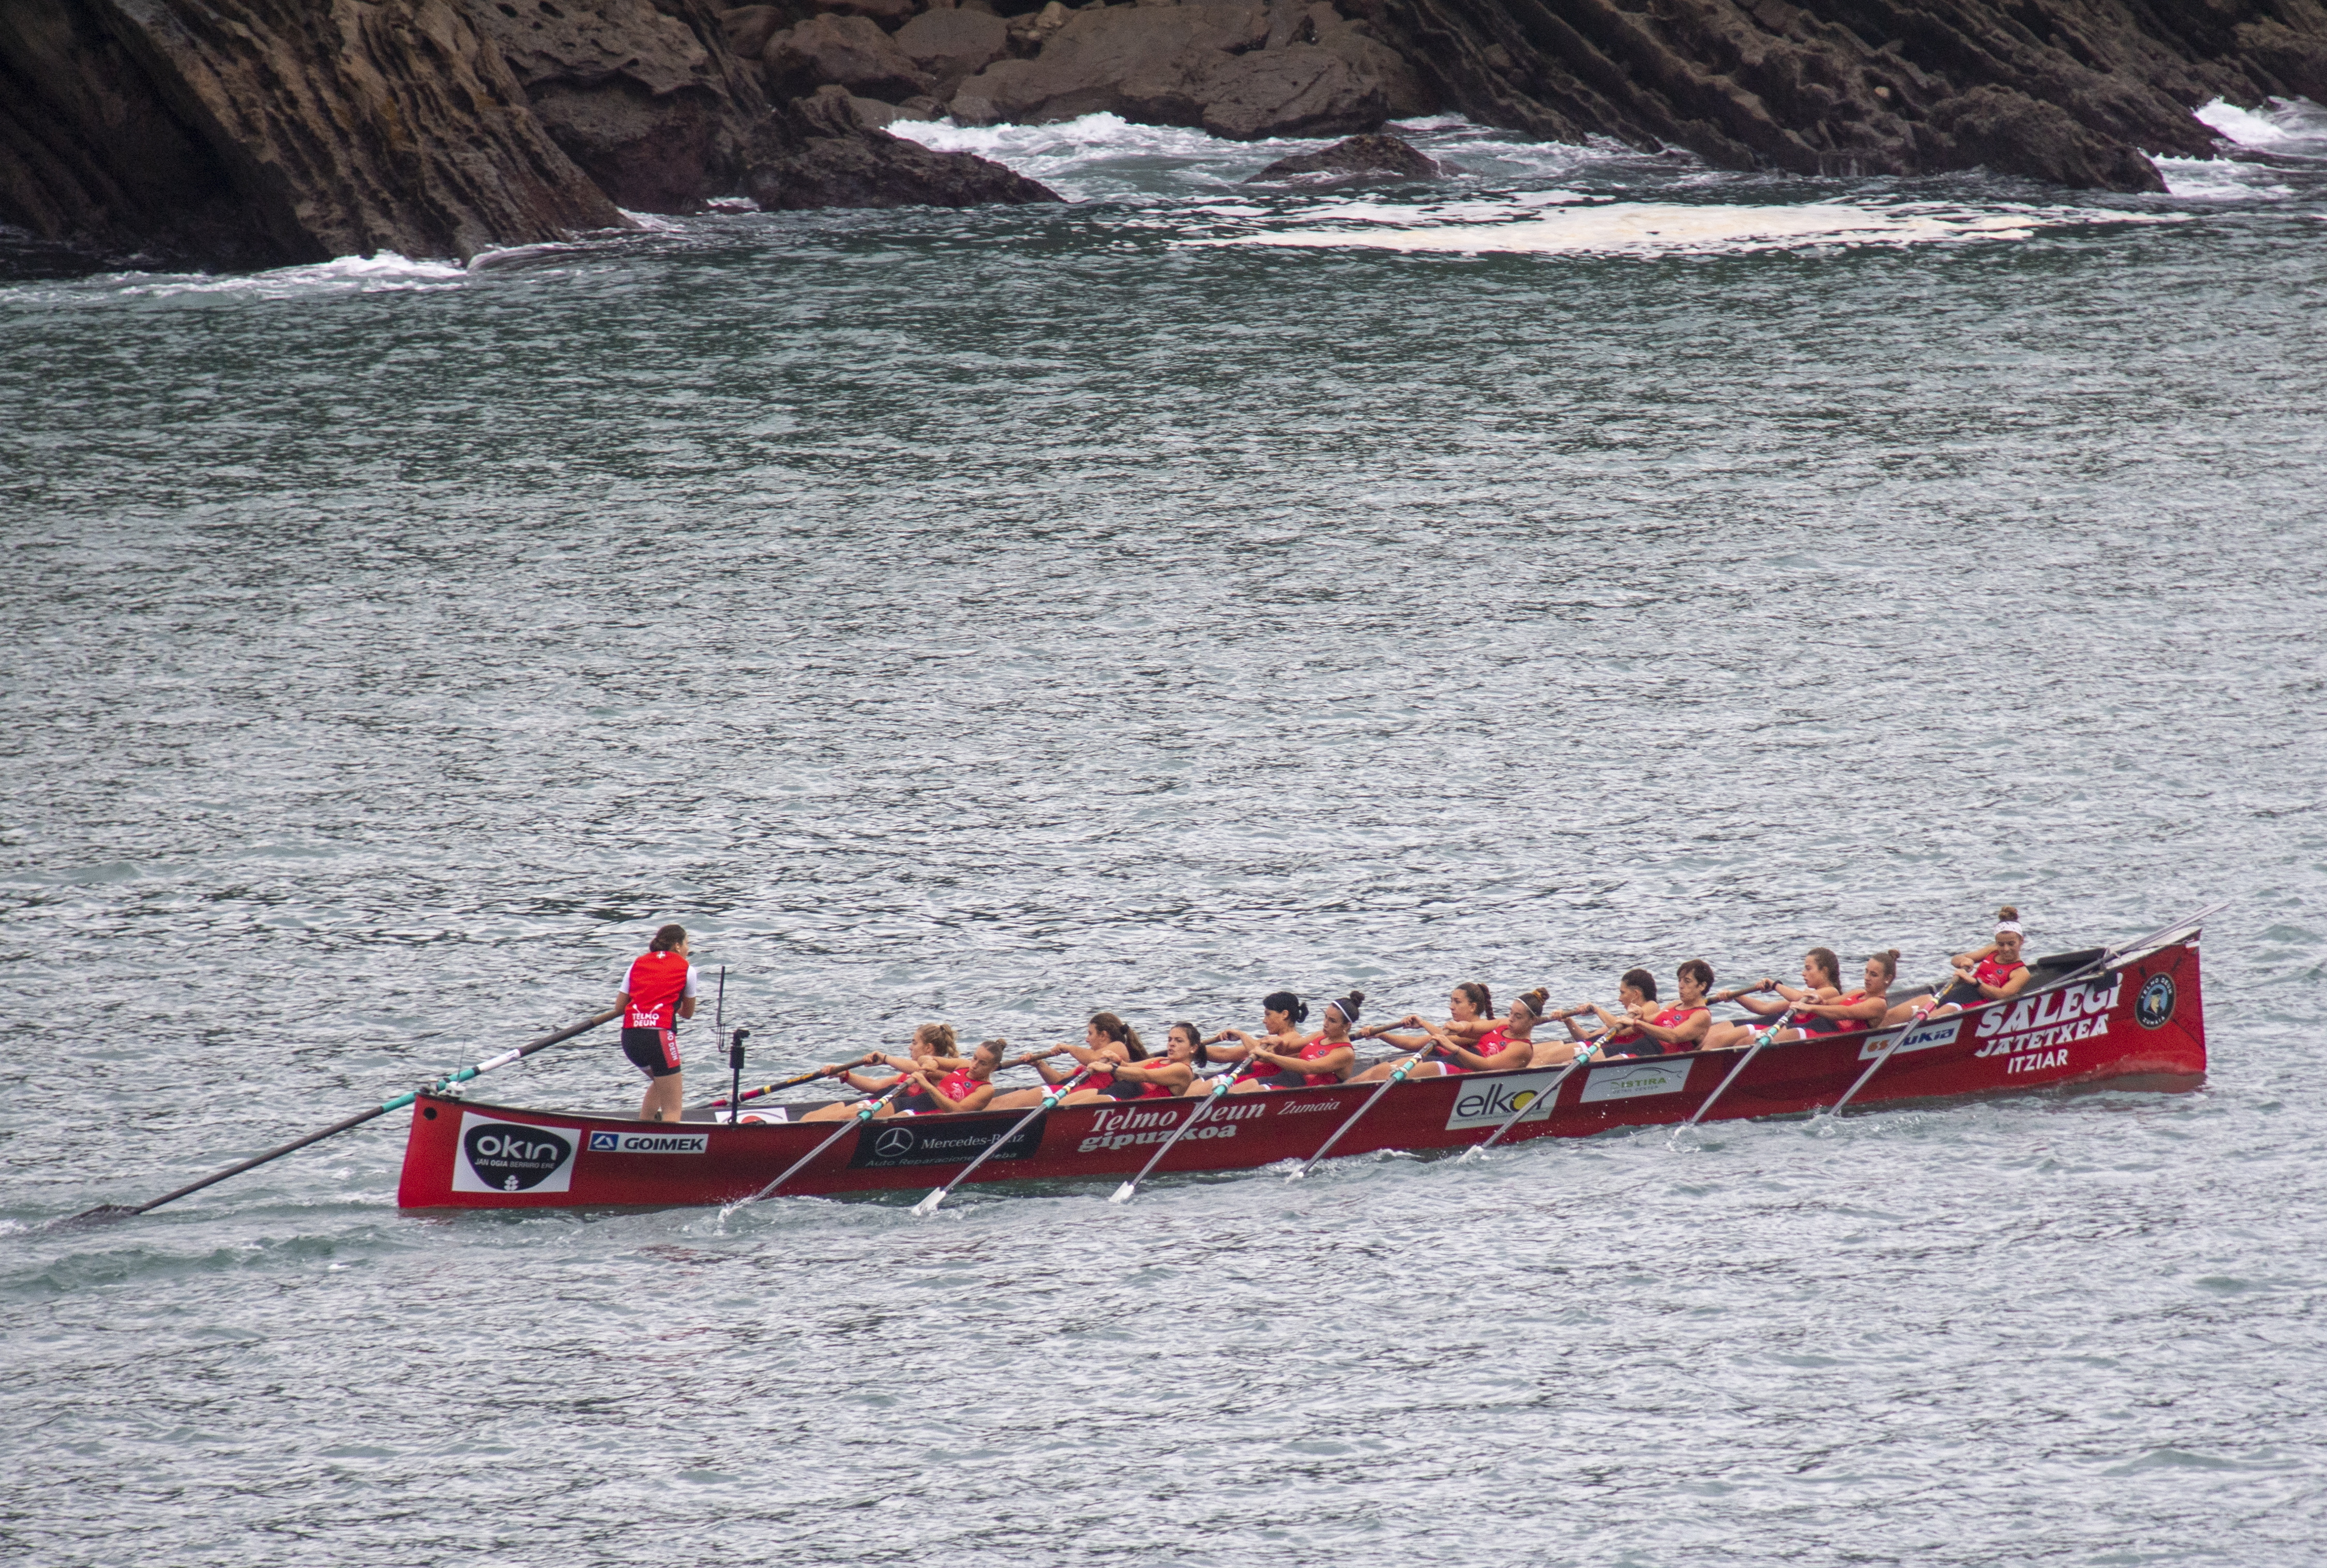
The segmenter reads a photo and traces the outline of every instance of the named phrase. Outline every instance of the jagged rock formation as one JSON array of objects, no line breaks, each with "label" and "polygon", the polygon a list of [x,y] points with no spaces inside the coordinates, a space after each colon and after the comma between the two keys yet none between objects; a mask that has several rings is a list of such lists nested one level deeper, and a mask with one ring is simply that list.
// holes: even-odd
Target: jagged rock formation
[{"label": "jagged rock formation", "polygon": [[558,145],[618,206],[647,212],[699,210],[706,197],[735,191],[743,176],[745,143],[768,107],[757,72],[731,53],[716,13],[703,0],[468,0],[470,14],[506,58],[540,121]]},{"label": "jagged rock formation", "polygon": [[2219,95],[2250,106],[2267,96],[2327,95],[2327,8],[2315,0],[2212,0],[2174,6],[2129,0],[1368,0],[1439,98],[1481,120],[1564,140],[1604,133],[1643,146],[1681,145],[1719,164],[1833,173],[1919,173],[1982,165],[2076,187],[2158,190],[2163,182],[2143,153],[2207,154],[2214,138],[2189,112]]},{"label": "jagged rock formation", "polygon": [[1924,173],[1982,165],[2071,186],[2158,189],[2149,154],[2206,154],[2217,143],[2190,112],[2212,98],[2327,97],[2327,0],[782,0],[715,11],[710,0],[0,0],[0,222],[91,249],[254,266],[377,251],[459,256],[626,223],[616,207],[679,212],[738,190],[771,207],[1055,199],[996,165],[898,141],[878,128],[901,115],[1042,121],[1099,109],[1239,137],[1374,132],[1394,117],[1449,108],[1487,124],[1565,140],[1609,135],[1645,147],[1683,146],[1719,164],[1827,173]]},{"label": "jagged rock formation", "polygon": [[1360,180],[1413,180],[1438,178],[1461,172],[1431,158],[1397,136],[1369,133],[1347,138],[1325,148],[1277,160],[1244,182],[1250,184],[1288,181],[1308,183],[1336,183]]},{"label": "jagged rock formation", "polygon": [[417,255],[459,255],[626,222],[544,132],[500,54],[451,0],[8,0],[0,5],[0,220],[101,253],[262,266],[392,249]]},{"label": "jagged rock formation", "polygon": [[964,154],[940,154],[887,134],[864,117],[845,89],[829,85],[807,98],[792,101],[763,123],[751,149],[747,191],[761,207],[772,210],[841,207],[950,206],[1058,201],[1057,194],[995,163]]},{"label": "jagged rock formation", "polygon": [[1430,103],[1401,56],[1327,4],[1264,5],[1254,0],[1202,0],[1174,5],[1089,6],[1069,15],[1052,1],[1061,21],[1033,59],[997,60],[962,84],[951,104],[956,117],[970,123],[1052,120],[1103,110],[1148,123],[1200,126],[1218,135],[1238,138],[1335,134],[1376,128],[1392,116],[1424,112]]}]

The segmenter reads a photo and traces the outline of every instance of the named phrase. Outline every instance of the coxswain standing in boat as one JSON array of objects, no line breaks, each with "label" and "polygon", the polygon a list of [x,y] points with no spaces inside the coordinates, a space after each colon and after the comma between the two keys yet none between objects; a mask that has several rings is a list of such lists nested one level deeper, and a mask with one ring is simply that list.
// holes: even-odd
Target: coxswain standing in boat
[{"label": "coxswain standing in boat", "polygon": [[[1999,910],[1994,940],[1984,949],[1953,956],[1951,962],[1957,977],[1942,993],[1930,1015],[1958,1013],[1965,1007],[2015,996],[2028,983],[2033,974],[2023,959],[2023,930],[2015,907],[2007,905]],[[1919,996],[1892,1008],[1885,1022],[1902,1022],[1910,1017],[1922,998]]]},{"label": "coxswain standing in boat", "polygon": [[682,1067],[677,1031],[679,1021],[693,1017],[696,1009],[696,975],[689,959],[690,945],[685,928],[674,923],[659,928],[647,952],[633,961],[614,1002],[622,1017],[621,1042],[624,1054],[650,1079],[638,1113],[640,1121],[678,1121],[683,1114]]},{"label": "coxswain standing in boat", "polygon": [[[1085,1044],[1079,1048],[1064,1042],[1024,1059],[1034,1065],[1047,1085],[1056,1087],[1087,1069],[1095,1069],[1057,1103],[1063,1105],[1086,1104],[1112,1097],[1112,1066],[1146,1060],[1148,1053],[1133,1027],[1111,1012],[1102,1012],[1088,1020]],[[1030,1109],[1040,1103],[1047,1090],[1029,1088],[999,1096],[993,1104],[996,1110]],[[1071,1056],[1076,1065],[1066,1069],[1054,1069],[1043,1059],[1061,1055]]]},{"label": "coxswain standing in boat", "polygon": [[[1540,988],[1516,1000],[1507,1019],[1478,1021],[1486,1026],[1475,1032],[1457,1033],[1453,1024],[1439,1025],[1412,1013],[1397,1022],[1358,1031],[1357,1038],[1386,1040],[1406,1051],[1435,1046],[1434,1058],[1415,1064],[1406,1074],[1408,1079],[1475,1072],[1509,1070],[1528,1066],[1536,1049],[1530,1037],[1547,996]],[[1379,1081],[1392,1076],[1400,1059],[1391,1059],[1357,1073],[1350,1081]],[[1459,1000],[1466,990],[1475,989],[1483,999],[1486,987],[1468,983],[1454,994]],[[1393,1030],[1420,1029],[1421,1036],[1396,1034]]]},{"label": "coxswain standing in boat", "polygon": [[1269,1089],[1322,1087],[1348,1080],[1355,1067],[1356,1052],[1349,1032],[1361,1008],[1364,994],[1355,990],[1325,1004],[1320,1033],[1303,1041],[1294,1050],[1273,1050],[1241,1035],[1248,1042],[1247,1062],[1229,1091],[1233,1094]]}]

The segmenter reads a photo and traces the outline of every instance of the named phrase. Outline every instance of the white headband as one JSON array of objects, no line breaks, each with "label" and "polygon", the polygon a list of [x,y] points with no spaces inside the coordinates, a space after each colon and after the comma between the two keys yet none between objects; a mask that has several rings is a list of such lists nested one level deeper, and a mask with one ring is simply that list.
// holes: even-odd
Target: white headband
[{"label": "white headband", "polygon": [[2005,934],[2024,935],[2023,926],[2016,921],[2004,921],[1995,928],[1995,935],[2000,936]]}]

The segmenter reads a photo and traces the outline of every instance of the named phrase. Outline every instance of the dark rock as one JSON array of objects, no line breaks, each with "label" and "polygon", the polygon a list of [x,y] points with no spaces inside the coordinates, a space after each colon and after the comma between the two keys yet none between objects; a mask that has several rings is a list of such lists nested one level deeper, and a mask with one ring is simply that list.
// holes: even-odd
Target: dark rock
[{"label": "dark rock", "polygon": [[763,56],[770,88],[779,98],[801,96],[825,86],[837,86],[861,96],[881,98],[901,98],[928,92],[933,82],[873,20],[853,16],[818,15],[771,38]]},{"label": "dark rock", "polygon": [[540,242],[626,221],[547,135],[500,53],[452,0],[387,0],[325,5],[293,0],[8,0],[0,5],[0,221],[103,252],[238,266],[272,266],[391,250],[416,257],[470,256],[494,247]]},{"label": "dark rock", "polygon": [[817,10],[824,13],[868,18],[892,29],[913,14],[917,7],[914,0],[811,0]]},{"label": "dark rock", "polygon": [[953,99],[956,117],[975,123],[1051,121],[1099,111],[1149,123],[1201,126],[1216,135],[1241,139],[1369,130],[1390,117],[1425,109],[1417,82],[1394,51],[1356,31],[1329,5],[1312,5],[1281,31],[1266,7],[1245,0],[1201,0],[1199,4],[1092,7],[1070,14],[1035,58],[998,61],[965,82]]},{"label": "dark rock", "polygon": [[854,102],[844,89],[829,85],[808,98],[781,105],[762,125],[752,145],[746,190],[762,207],[773,210],[831,207],[969,206],[995,202],[1021,204],[1061,200],[1053,191],[1000,165],[969,154],[939,153],[867,126],[857,118]]},{"label": "dark rock", "polygon": [[1379,178],[1409,180],[1439,178],[1455,171],[1431,158],[1398,137],[1378,133],[1350,137],[1314,152],[1290,156],[1273,163],[1245,182],[1257,183],[1281,180],[1322,177],[1328,179]]},{"label": "dark rock", "polygon": [[1009,25],[993,14],[948,8],[929,10],[905,23],[894,35],[894,42],[933,82],[932,92],[940,101],[950,98],[962,80],[1004,55],[1009,48]]},{"label": "dark rock", "polygon": [[733,189],[741,176],[743,144],[766,105],[754,74],[729,51],[724,22],[705,0],[467,0],[478,27],[494,39],[525,88],[532,107],[558,145],[616,203],[639,211],[697,211],[707,196]]},{"label": "dark rock", "polygon": [[727,9],[719,13],[719,20],[729,48],[739,60],[756,60],[761,56],[770,37],[797,19],[789,9],[771,5],[754,5]]},{"label": "dark rock", "polygon": [[2313,0],[2210,0],[2203,5],[2157,6],[2140,0],[1665,0],[1646,8],[1630,0],[1358,0],[1440,104],[1483,122],[1568,141],[1603,133],[1649,148],[1676,144],[1722,165],[1843,174],[1923,173],[1982,165],[2076,185],[2154,191],[2160,180],[2145,153],[2205,155],[2214,138],[2189,112],[2219,94],[2239,102],[2327,90],[2327,13]]}]

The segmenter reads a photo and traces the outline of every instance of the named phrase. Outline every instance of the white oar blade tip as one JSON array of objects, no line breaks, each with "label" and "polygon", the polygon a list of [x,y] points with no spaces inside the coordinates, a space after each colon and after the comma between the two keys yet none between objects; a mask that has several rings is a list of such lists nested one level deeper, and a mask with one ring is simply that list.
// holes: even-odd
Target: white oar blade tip
[{"label": "white oar blade tip", "polygon": [[932,1192],[914,1206],[911,1211],[915,1216],[925,1216],[935,1211],[944,1199],[945,1193],[940,1190]]},{"label": "white oar blade tip", "polygon": [[1127,1182],[1118,1187],[1109,1199],[1109,1203],[1121,1204],[1130,1201],[1136,1190],[1132,1183]]}]

